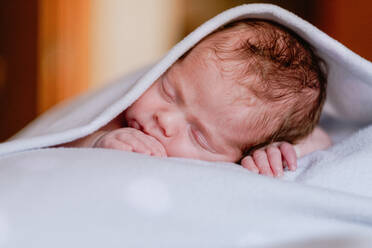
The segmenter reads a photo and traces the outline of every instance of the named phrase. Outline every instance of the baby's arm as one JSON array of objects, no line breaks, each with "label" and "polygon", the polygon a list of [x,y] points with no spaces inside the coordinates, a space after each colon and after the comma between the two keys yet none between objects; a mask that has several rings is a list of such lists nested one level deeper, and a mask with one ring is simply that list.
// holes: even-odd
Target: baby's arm
[{"label": "baby's arm", "polygon": [[297,153],[297,157],[300,158],[312,152],[319,150],[323,150],[331,146],[332,142],[330,138],[326,132],[322,129],[320,127],[316,127],[312,133],[304,139],[299,142],[295,147]]},{"label": "baby's arm", "polygon": [[244,167],[251,171],[269,176],[274,176],[278,177],[283,175],[283,168],[287,165],[289,170],[294,171],[297,167],[297,158],[300,158],[314,151],[328,148],[332,144],[330,138],[321,128],[317,127],[311,134],[294,146],[286,142],[280,142],[264,147],[253,152],[252,155],[243,158],[241,164]]}]

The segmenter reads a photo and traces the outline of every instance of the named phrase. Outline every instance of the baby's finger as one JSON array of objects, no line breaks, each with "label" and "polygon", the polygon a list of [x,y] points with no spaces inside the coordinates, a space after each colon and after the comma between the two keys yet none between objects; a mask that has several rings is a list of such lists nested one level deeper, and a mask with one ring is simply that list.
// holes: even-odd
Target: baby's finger
[{"label": "baby's finger", "polygon": [[151,149],[148,148],[144,143],[140,142],[136,143],[136,145],[133,144],[133,141],[130,142],[133,148],[133,152],[141,153],[142,154],[151,155]]},{"label": "baby's finger", "polygon": [[133,148],[129,145],[117,140],[113,138],[111,139],[105,139],[101,141],[101,146],[98,146],[102,148],[113,149],[124,151],[133,151]]},{"label": "baby's finger", "polygon": [[[151,136],[146,134],[139,130],[132,128],[123,128],[123,133],[124,137],[121,138],[124,139],[126,143],[131,142],[132,139],[136,139],[142,143],[142,148],[141,146],[137,147],[140,149],[144,149],[144,146],[147,150],[148,151],[142,153],[145,153],[149,155],[152,155],[161,157],[165,157],[167,156],[166,151],[164,147],[158,140]],[[124,134],[130,135],[129,140]]]},{"label": "baby's finger", "polygon": [[165,148],[162,143],[161,143],[155,138],[151,136],[149,136],[149,139],[152,144],[151,147],[153,151],[153,155],[161,157],[167,157],[167,153]]},{"label": "baby's finger", "polygon": [[116,137],[119,142],[126,144],[132,147],[132,151],[135,152],[144,154],[151,155],[151,150],[144,142],[134,135],[132,135],[132,136],[125,133],[118,133]]},{"label": "baby's finger", "polygon": [[253,159],[255,163],[259,170],[260,174],[262,174],[273,177],[273,174],[271,170],[269,162],[267,156],[266,152],[262,150],[257,150],[253,152]]},{"label": "baby's finger", "polygon": [[270,165],[271,168],[273,172],[274,176],[278,177],[283,176],[283,168],[282,155],[278,147],[276,146],[268,146],[266,150],[267,155]]},{"label": "baby's finger", "polygon": [[293,145],[290,144],[286,142],[283,142],[279,147],[280,150],[284,161],[285,161],[288,166],[289,170],[293,171],[296,170],[297,166],[297,157],[296,152]]},{"label": "baby's finger", "polygon": [[253,159],[252,156],[247,156],[242,159],[241,164],[244,168],[248,169],[248,170],[258,174],[259,172],[259,170],[255,164]]},{"label": "baby's finger", "polygon": [[139,133],[138,136],[139,140],[140,138],[142,142],[146,144],[146,146],[150,149],[151,153],[151,155],[162,157],[167,157],[167,154],[165,149],[163,145],[155,138],[149,135],[147,135],[143,133]]}]

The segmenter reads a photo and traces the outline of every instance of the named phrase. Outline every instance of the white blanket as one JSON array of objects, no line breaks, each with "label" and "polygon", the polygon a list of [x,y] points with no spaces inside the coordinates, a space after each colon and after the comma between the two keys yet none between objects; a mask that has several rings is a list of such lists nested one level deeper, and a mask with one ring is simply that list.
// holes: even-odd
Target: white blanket
[{"label": "white blanket", "polygon": [[[58,106],[36,120],[10,141],[0,144],[0,247],[200,247],[314,247],[323,245],[339,247],[370,247],[372,241],[372,152],[372,64],[360,57],[297,16],[273,5],[261,4],[251,4],[230,9],[205,23],[176,45],[166,56],[153,66],[123,78],[103,89]],[[313,45],[329,67],[328,86],[328,97],[322,122],[335,139],[335,145],[326,151],[315,152],[299,160],[299,169],[295,172],[286,172],[284,179],[278,180],[252,174],[236,165],[174,158],[161,159],[139,154],[100,149],[39,149],[49,146],[67,142],[89,134],[107,123],[132,103],[178,58],[201,39],[220,26],[231,21],[243,18],[258,18],[272,20],[282,24],[293,30]]]}]

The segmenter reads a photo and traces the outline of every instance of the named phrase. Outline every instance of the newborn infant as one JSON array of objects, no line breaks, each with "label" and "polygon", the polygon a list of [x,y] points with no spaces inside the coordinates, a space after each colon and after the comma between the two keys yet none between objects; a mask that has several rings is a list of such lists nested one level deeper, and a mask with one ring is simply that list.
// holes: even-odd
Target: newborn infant
[{"label": "newborn infant", "polygon": [[291,170],[296,170],[296,153],[293,144],[297,143],[298,156],[302,156],[317,149],[326,148],[330,143],[328,136],[316,126],[325,98],[326,80],[321,67],[321,62],[309,45],[294,33],[277,24],[266,21],[248,19],[229,24],[209,35],[184,55],[153,83],[149,89],[121,114],[101,129],[90,135],[65,145],[64,146],[109,148],[163,157],[180,157],[214,161],[238,162],[251,171],[271,176],[282,176],[285,164]]}]

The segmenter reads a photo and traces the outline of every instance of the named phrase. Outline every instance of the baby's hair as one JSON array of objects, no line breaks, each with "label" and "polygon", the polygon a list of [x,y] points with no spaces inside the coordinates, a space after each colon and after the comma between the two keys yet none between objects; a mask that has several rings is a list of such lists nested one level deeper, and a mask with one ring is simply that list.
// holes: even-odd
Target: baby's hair
[{"label": "baby's hair", "polygon": [[212,50],[222,63],[221,69],[226,76],[234,77],[234,81],[243,86],[253,95],[257,98],[262,110],[247,119],[247,125],[253,130],[259,130],[253,139],[240,146],[244,157],[253,150],[274,142],[285,141],[294,143],[311,133],[318,122],[326,96],[326,65],[315,53],[311,46],[294,32],[274,22],[256,19],[246,19],[227,24],[204,39],[214,39]]}]

